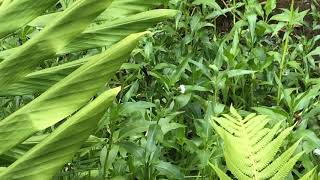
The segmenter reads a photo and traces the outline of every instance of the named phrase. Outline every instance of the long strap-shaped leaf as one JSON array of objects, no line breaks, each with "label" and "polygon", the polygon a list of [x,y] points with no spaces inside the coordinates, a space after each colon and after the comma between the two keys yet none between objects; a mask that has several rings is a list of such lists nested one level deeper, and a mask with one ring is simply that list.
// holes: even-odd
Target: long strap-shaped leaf
[{"label": "long strap-shaped leaf", "polygon": [[[109,21],[114,20],[120,18],[127,18],[128,16],[136,14],[147,11],[156,7],[160,5],[160,0],[150,0],[146,1],[138,0],[114,0],[107,10],[104,11],[101,15],[96,18],[96,21]],[[36,18],[31,22],[27,25],[37,27],[42,27],[46,26],[49,22],[61,15],[62,12],[54,12],[56,13],[47,14]]]},{"label": "long strap-shaped leaf", "polygon": [[106,109],[113,101],[120,89],[119,87],[105,92],[99,96],[99,97],[83,108],[55,130],[52,134],[39,144],[34,147],[6,169],[0,175],[1,180],[17,179],[26,180],[42,180],[51,179],[62,167],[66,163],[71,160],[75,153],[86,140],[96,127],[98,121],[102,116]]},{"label": "long strap-shaped leaf", "polygon": [[129,34],[141,31],[146,29],[166,19],[174,17],[178,11],[174,10],[165,9],[153,10],[141,13],[124,18],[121,18],[117,20],[87,29],[79,36],[72,41],[64,48],[57,53],[62,54],[84,50],[94,48],[100,47],[107,46],[107,47],[118,41],[122,39]]},{"label": "long strap-shaped leaf", "polygon": [[20,48],[13,54],[0,63],[0,89],[9,85],[22,79],[35,68],[42,61],[53,56],[73,39],[77,35],[83,31],[92,20],[93,20],[102,12],[107,8],[111,1],[112,0],[80,0],[75,2],[75,5],[63,12],[63,15],[42,31],[35,37],[30,40]]},{"label": "long strap-shaped leaf", "polygon": [[[118,20],[113,22],[108,25],[101,28],[94,28],[97,30],[91,31],[87,31],[83,33],[80,37],[75,40],[69,46],[70,50],[74,50],[85,49],[90,47],[101,46],[109,45],[110,46],[115,43],[132,33],[140,32],[157,23],[163,20],[174,16],[178,12],[174,10],[153,10],[147,12],[138,14],[122,20]],[[81,65],[91,59],[90,56],[89,58],[85,58],[68,63],[62,65],[28,74],[22,81],[11,85],[4,88],[0,89],[0,95],[21,95],[38,93],[44,91],[60,80],[65,77]]]},{"label": "long strap-shaped leaf", "polygon": [[[92,28],[88,28],[75,39],[71,42],[64,48],[56,54],[63,54],[94,48],[107,46],[108,47],[122,39],[130,34],[139,32],[143,31],[152,26],[162,21],[167,19],[172,18],[179,12],[175,10],[165,9],[159,9],[140,13],[125,18],[119,19],[109,22],[104,23],[98,26]],[[19,48],[15,48],[0,52],[0,59],[4,59],[22,47],[17,47]]]},{"label": "long strap-shaped leaf", "polygon": [[115,0],[108,9],[101,14],[97,19],[100,20],[109,20],[117,18],[124,18],[130,15],[136,14],[142,12],[155,8],[155,7],[160,5],[161,0],[144,0],[146,1],[138,0]]},{"label": "long strap-shaped leaf", "polygon": [[44,129],[53,125],[64,118],[68,116],[85,104],[106,82],[119,68],[136,45],[138,41],[145,33],[139,33],[131,35],[113,46],[103,53],[95,56],[92,60],[88,62],[50,88],[40,96],[28,104],[12,114],[0,122],[0,154],[1,154],[30,136],[36,132]]},{"label": "long strap-shaped leaf", "polygon": [[58,0],[18,0],[11,2],[11,0],[9,1],[4,1],[4,2],[0,8],[0,38],[1,38],[10,33],[25,25],[31,21],[35,18],[43,13],[50,7],[54,5],[57,1]]}]

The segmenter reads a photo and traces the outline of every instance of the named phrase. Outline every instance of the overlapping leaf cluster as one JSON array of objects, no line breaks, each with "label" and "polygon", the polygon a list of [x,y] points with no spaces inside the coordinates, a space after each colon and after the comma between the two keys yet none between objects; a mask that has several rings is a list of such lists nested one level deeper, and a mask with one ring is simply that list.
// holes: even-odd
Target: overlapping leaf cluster
[{"label": "overlapping leaf cluster", "polygon": [[[15,111],[0,121],[0,163],[2,167],[0,173],[0,179],[51,179],[66,163],[70,162],[81,146],[96,129],[98,123],[119,92],[121,88],[106,88],[105,84],[112,78],[126,60],[141,38],[150,32],[143,32],[149,27],[161,21],[175,16],[177,11],[162,9],[147,11],[160,4],[156,1],[142,3],[132,0],[127,1],[97,0],[80,0],[68,3],[55,0],[47,1],[5,1],[1,2],[0,10],[1,28],[0,36],[3,42],[18,37],[20,32],[26,29],[32,29],[32,34],[26,34],[27,39],[19,46],[1,50],[0,73],[0,87],[1,95],[5,97],[11,95],[34,96],[33,100]],[[74,53],[80,57],[84,51],[96,51],[95,55],[91,55],[56,66],[39,70],[42,64],[48,60]],[[48,10],[54,6],[62,6],[62,12],[46,14]],[[37,138],[37,132],[41,132],[43,138]],[[104,180],[104,172],[100,175]],[[101,48],[107,49],[101,52]],[[104,92],[103,89],[111,89]],[[34,143],[31,139],[37,139]],[[98,97],[92,100],[97,94]]]}]

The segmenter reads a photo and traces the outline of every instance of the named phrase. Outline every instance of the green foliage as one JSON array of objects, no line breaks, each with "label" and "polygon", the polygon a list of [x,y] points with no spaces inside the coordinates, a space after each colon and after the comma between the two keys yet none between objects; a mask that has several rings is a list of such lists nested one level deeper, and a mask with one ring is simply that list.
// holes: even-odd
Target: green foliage
[{"label": "green foliage", "polygon": [[[88,3],[95,0],[58,0],[54,1],[0,0],[1,37],[0,42],[0,82],[7,85],[0,85],[0,125],[4,125],[0,132],[1,141],[9,144],[0,147],[7,150],[0,155],[0,173],[11,175],[15,172],[22,178],[34,178],[47,168],[56,179],[194,179],[235,178],[235,174],[228,165],[236,160],[224,158],[226,142],[212,126],[212,117],[219,117],[228,111],[226,107],[233,106],[242,117],[247,117],[252,111],[268,116],[259,126],[265,133],[278,130],[269,142],[277,142],[272,154],[263,160],[270,166],[281,157],[293,166],[280,174],[288,180],[319,177],[319,169],[314,167],[319,164],[320,135],[319,117],[320,113],[319,96],[319,56],[320,4],[316,0],[300,1],[250,0],[147,0],[117,0],[96,3],[80,7],[79,2]],[[122,85],[116,102],[99,110],[107,112],[100,118],[83,121],[84,126],[72,125],[67,133],[62,133],[62,127],[88,106],[105,91]],[[57,146],[52,138],[61,138],[67,142],[77,141],[69,155],[57,160],[59,167],[53,167],[46,157],[38,157],[36,153],[48,153],[47,147]],[[71,137],[74,129],[88,128],[81,138]],[[47,163],[51,167],[25,166],[22,160],[31,164],[40,161]],[[259,142],[264,139],[255,136],[249,139]],[[53,151],[54,155],[63,154],[63,150]],[[267,157],[260,153],[258,158]],[[149,33],[140,33],[148,29]],[[10,136],[13,132],[19,135]],[[229,144],[228,149],[234,147]],[[269,173],[270,177],[276,173]]]},{"label": "green foliage", "polygon": [[[214,128],[224,141],[224,155],[228,167],[237,179],[284,179],[291,170],[298,159],[302,156],[303,152],[298,153],[294,155],[294,153],[298,146],[300,141],[297,142],[286,150],[283,154],[279,154],[277,158],[276,155],[284,141],[291,132],[294,127],[290,127],[286,129],[281,129],[280,126],[281,122],[271,128],[267,128],[265,127],[270,120],[267,116],[262,115],[250,114],[244,118],[241,117],[235,109],[232,106],[230,109],[231,115],[223,114],[224,117],[216,118],[218,117],[213,117],[212,124]],[[213,167],[221,179],[225,179],[225,173],[224,176],[218,167]]]},{"label": "green foliage", "polygon": [[[2,144],[0,150],[0,164],[1,168],[0,179],[52,179],[73,157],[84,149],[103,141],[95,136],[89,136],[95,132],[100,121],[120,90],[120,88],[104,91],[118,85],[105,86],[114,76],[143,36],[150,33],[146,29],[160,21],[175,16],[178,11],[161,9],[146,11],[159,3],[155,1],[148,3],[140,3],[136,1],[128,1],[133,9],[124,9],[131,6],[109,0],[77,0],[79,1],[59,2],[63,9],[60,13],[42,15],[58,1],[39,2],[21,1],[3,1],[0,10],[0,18],[7,17],[6,21],[1,22],[1,36],[4,40],[16,37],[18,32],[30,28],[32,35],[28,33],[28,37],[22,45],[1,52],[3,57],[0,63],[0,90],[5,98],[11,95],[32,95],[30,101],[0,121],[0,140]],[[44,62],[57,57],[71,52],[80,58],[60,65],[39,70]],[[164,170],[168,163],[164,162],[157,165]],[[100,177],[104,180],[105,172],[101,170]],[[43,24],[43,15],[50,23]],[[125,21],[122,16],[129,16]],[[91,54],[82,51],[96,52]],[[93,142],[88,136],[95,138]],[[104,47],[103,51],[96,49]],[[83,57],[82,52],[88,56]],[[108,19],[112,13],[112,19]]]}]

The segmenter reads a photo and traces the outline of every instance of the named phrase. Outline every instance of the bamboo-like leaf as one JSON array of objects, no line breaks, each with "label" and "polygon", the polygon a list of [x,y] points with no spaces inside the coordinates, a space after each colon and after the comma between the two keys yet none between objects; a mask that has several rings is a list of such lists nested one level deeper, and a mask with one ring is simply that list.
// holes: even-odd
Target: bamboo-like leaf
[{"label": "bamboo-like leaf", "polygon": [[[116,19],[122,18],[126,18],[129,16],[143,12],[153,9],[158,6],[160,5],[160,0],[150,0],[146,1],[136,0],[114,0],[107,10],[105,10],[101,15],[96,18],[96,21],[112,21]],[[38,27],[42,27],[46,26],[49,22],[60,16],[63,12],[56,12],[54,13],[48,14],[41,16],[38,17],[28,24],[30,26]]]},{"label": "bamboo-like leaf", "polygon": [[0,38],[4,37],[10,33],[15,31],[19,28],[25,25],[31,21],[35,18],[42,14],[50,7],[54,5],[57,1],[58,0],[18,0],[11,2],[11,0],[6,0],[8,1],[4,1],[0,8]]},{"label": "bamboo-like leaf", "polygon": [[142,12],[147,11],[156,7],[160,5],[161,0],[150,0],[146,1],[136,0],[115,0],[108,9],[101,14],[98,18],[98,20],[112,20],[118,18],[125,18],[130,15],[136,14]]},{"label": "bamboo-like leaf", "polygon": [[63,54],[73,52],[94,48],[100,47],[107,46],[107,47],[116,42],[120,40],[129,34],[141,31],[153,26],[153,25],[166,19],[174,17],[178,12],[175,10],[164,9],[160,10],[153,10],[141,13],[124,18],[119,19],[114,21],[90,28],[83,32],[83,33],[68,44],[63,50],[59,51],[59,54]]},{"label": "bamboo-like leaf", "polygon": [[267,116],[261,115],[250,114],[243,119],[236,110],[231,106],[231,115],[223,115],[224,117],[219,118],[213,116],[211,125],[212,124],[214,128],[224,141],[224,154],[228,168],[239,179],[265,179],[269,178],[280,179],[285,177],[292,169],[294,165],[303,152],[300,153],[294,156],[294,153],[298,146],[300,141],[297,142],[277,158],[275,159],[276,155],[285,139],[292,131],[293,127],[282,130],[279,134],[280,123],[276,124],[274,128],[269,128],[265,127],[270,120]]},{"label": "bamboo-like leaf", "polygon": [[88,62],[66,77],[53,86],[40,96],[28,104],[12,114],[0,122],[0,154],[1,154],[30,136],[36,132],[44,129],[54,124],[68,116],[87,103],[106,82],[119,68],[136,45],[138,41],[146,32],[135,34],[129,36],[120,42],[116,44],[103,53],[95,56],[93,60]]},{"label": "bamboo-like leaf", "polygon": [[[139,32],[144,31],[148,28],[151,27],[160,22],[167,19],[172,18],[179,12],[175,10],[165,9],[159,9],[157,10],[152,10],[129,16],[125,18],[119,19],[112,21],[103,23],[97,26],[89,27],[75,39],[71,42],[65,47],[57,52],[57,54],[64,54],[93,48],[104,47],[109,47],[113,44],[119,41],[130,34]],[[16,52],[20,47],[15,48],[0,52],[0,59],[4,59],[10,55]]]},{"label": "bamboo-like leaf", "polygon": [[72,158],[76,152],[94,130],[99,120],[102,116],[108,106],[110,105],[121,88],[117,88],[105,92],[70,118],[60,126],[48,137],[30,150],[23,156],[3,171],[0,175],[0,179],[5,180],[19,179],[24,180],[33,180],[37,179],[41,180],[50,179],[55,175],[55,173],[61,169],[65,163],[72,160]]},{"label": "bamboo-like leaf", "polygon": [[[5,153],[1,155],[0,156],[0,166],[10,164],[21,157],[29,150],[34,146],[38,144],[50,135],[50,133],[46,133],[48,134],[36,135],[35,135],[26,140],[22,143],[17,146],[12,148]],[[102,142],[103,140],[104,142],[104,138],[99,138],[95,136],[91,135],[82,146],[82,148],[84,148],[92,146]]]},{"label": "bamboo-like leaf", "polygon": [[[104,28],[95,28],[96,30],[89,33],[84,32],[81,36],[72,42],[79,42],[69,46],[70,50],[74,50],[85,49],[90,47],[101,46],[110,46],[115,43],[132,33],[138,32],[142,31],[155,24],[163,20],[174,16],[178,12],[174,10],[153,10],[147,12],[138,14],[123,20],[114,21],[107,26],[104,25]],[[22,81],[18,82],[0,89],[0,95],[21,95],[39,93],[44,91],[65,77],[86,62],[92,60],[91,56],[58,66],[42,70],[28,74]]]},{"label": "bamboo-like leaf", "polygon": [[75,5],[63,12],[63,15],[48,26],[35,37],[28,41],[20,48],[0,63],[0,89],[20,80],[24,78],[28,73],[32,72],[40,62],[53,56],[73,39],[77,35],[83,31],[89,23],[93,20],[102,12],[106,9],[111,2],[111,0],[79,0],[74,3]]}]

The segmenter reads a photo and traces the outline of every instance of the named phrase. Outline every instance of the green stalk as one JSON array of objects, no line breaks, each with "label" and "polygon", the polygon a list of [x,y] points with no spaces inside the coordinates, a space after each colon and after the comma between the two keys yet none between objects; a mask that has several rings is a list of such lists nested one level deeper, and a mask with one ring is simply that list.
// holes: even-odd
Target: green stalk
[{"label": "green stalk", "polygon": [[291,22],[294,12],[294,0],[291,0],[291,8],[290,6],[291,16],[288,25],[288,29],[286,34],[285,32],[285,41],[284,43],[282,56],[280,64],[279,77],[279,81],[277,93],[277,104],[279,107],[281,99],[281,94],[282,80],[283,74],[286,69],[286,57],[288,53],[288,47],[290,34],[292,30],[292,26]]},{"label": "green stalk", "polygon": [[[236,15],[234,11],[233,13],[233,25],[235,25],[236,21]],[[235,1],[237,0],[233,0],[233,7],[235,7],[236,6],[236,2]]]},{"label": "green stalk", "polygon": [[281,100],[280,97],[281,99],[281,89],[282,83],[281,85],[282,79],[282,77],[284,72],[286,68],[286,57],[288,53],[288,48],[289,34],[291,33],[287,33],[285,39],[283,51],[281,60],[280,65],[279,77],[279,81],[277,93],[277,105],[279,105]]}]

